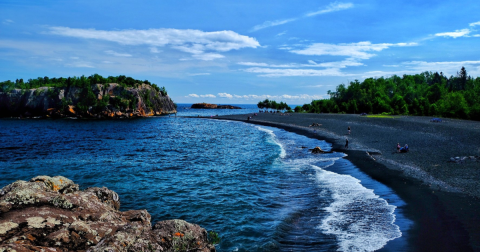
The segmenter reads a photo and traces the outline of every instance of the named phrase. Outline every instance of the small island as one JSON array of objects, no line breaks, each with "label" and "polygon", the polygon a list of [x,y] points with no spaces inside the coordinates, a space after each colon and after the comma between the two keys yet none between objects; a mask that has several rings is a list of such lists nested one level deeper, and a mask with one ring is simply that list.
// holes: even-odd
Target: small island
[{"label": "small island", "polygon": [[191,108],[196,109],[242,109],[241,107],[229,105],[220,105],[205,103],[196,103],[191,106]]}]

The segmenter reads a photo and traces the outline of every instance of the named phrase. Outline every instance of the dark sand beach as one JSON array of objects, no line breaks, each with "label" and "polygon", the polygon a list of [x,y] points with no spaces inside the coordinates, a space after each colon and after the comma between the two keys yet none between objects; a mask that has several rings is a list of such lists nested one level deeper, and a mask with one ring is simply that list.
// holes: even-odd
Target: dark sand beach
[{"label": "dark sand beach", "polygon": [[[265,113],[255,115],[233,115],[214,117],[218,119],[242,121],[255,124],[275,127],[332,143],[332,150],[346,153],[348,159],[366,174],[393,189],[407,204],[401,207],[405,216],[414,222],[405,236],[407,246],[402,248],[395,247],[394,241],[379,251],[480,251],[480,122],[450,119],[445,119],[440,123],[430,122],[430,117],[395,116],[386,118],[368,117],[356,115],[318,114],[297,114],[285,115]],[[396,153],[397,142],[402,146],[408,143],[410,151],[406,153]],[[460,162],[451,162],[452,157],[465,158]],[[344,148],[346,137],[349,141],[349,149]],[[351,126],[351,135],[346,129]],[[317,122],[319,126],[309,127]],[[253,117],[247,121],[248,116]]]}]

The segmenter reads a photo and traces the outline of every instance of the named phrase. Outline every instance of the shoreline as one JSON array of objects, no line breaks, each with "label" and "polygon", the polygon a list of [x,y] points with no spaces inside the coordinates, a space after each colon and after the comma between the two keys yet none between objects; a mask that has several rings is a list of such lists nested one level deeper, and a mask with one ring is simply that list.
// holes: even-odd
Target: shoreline
[{"label": "shoreline", "polygon": [[[308,137],[326,141],[332,144],[332,150],[348,154],[345,158],[351,162],[363,172],[377,181],[391,188],[407,204],[400,207],[404,215],[415,223],[407,230],[406,239],[407,246],[403,249],[395,248],[395,242],[389,242],[381,251],[480,251],[480,203],[479,198],[471,193],[467,193],[465,189],[453,186],[433,176],[421,168],[410,163],[389,159],[391,155],[384,150],[360,141],[355,136],[358,124],[352,128],[352,133],[348,136],[350,149],[344,149],[345,135],[338,134],[338,129],[324,123],[319,127],[308,127],[305,122],[313,119],[320,123],[330,120],[333,115],[300,114],[299,116],[309,118],[294,118],[294,116],[281,116],[277,114],[261,113],[249,120],[245,120],[250,114],[213,117],[209,119],[231,120],[279,128]],[[332,118],[337,124],[345,119],[342,125],[346,134],[347,123],[354,125],[355,119],[350,114],[348,118],[338,114],[339,118]],[[402,125],[403,121],[398,121],[394,123]],[[410,153],[397,155],[410,155]]]}]

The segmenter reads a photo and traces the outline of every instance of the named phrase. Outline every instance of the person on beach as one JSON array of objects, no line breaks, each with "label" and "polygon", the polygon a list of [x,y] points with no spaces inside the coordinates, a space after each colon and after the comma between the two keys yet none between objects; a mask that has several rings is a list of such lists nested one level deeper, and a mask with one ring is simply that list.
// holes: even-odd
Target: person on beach
[{"label": "person on beach", "polygon": [[349,142],[347,137],[346,140],[345,148],[348,149],[348,144]]},{"label": "person on beach", "polygon": [[348,134],[350,134],[351,133],[351,129],[349,125],[348,127]]},{"label": "person on beach", "polygon": [[405,144],[405,146],[400,148],[399,152],[401,153],[404,152],[408,152],[408,144]]},{"label": "person on beach", "polygon": [[399,143],[397,143],[397,152],[400,152],[401,147]]}]

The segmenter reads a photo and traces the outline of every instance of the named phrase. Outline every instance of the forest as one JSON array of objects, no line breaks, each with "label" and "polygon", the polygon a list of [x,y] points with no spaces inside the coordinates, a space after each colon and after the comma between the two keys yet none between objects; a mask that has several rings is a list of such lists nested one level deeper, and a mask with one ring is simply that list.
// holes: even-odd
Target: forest
[{"label": "forest", "polygon": [[292,111],[291,111],[291,107],[287,104],[283,102],[277,103],[277,102],[273,100],[266,99],[263,101],[258,102],[257,107],[260,109],[264,109],[281,110],[285,110],[289,111],[294,112]]},{"label": "forest", "polygon": [[134,88],[143,83],[150,85],[163,95],[167,95],[166,87],[159,87],[155,84],[151,83],[147,80],[136,80],[131,77],[127,77],[124,75],[120,75],[116,77],[112,76],[109,76],[106,78],[98,74],[93,74],[93,75],[86,77],[83,75],[79,77],[71,77],[65,78],[61,77],[59,78],[39,77],[35,79],[28,79],[26,82],[22,79],[16,79],[15,82],[8,80],[0,83],[0,92],[8,92],[14,89],[33,89],[41,87],[56,87],[63,88],[74,87],[78,87],[82,88],[89,87],[96,84],[101,84],[116,83],[124,87],[134,87]]},{"label": "forest", "polygon": [[328,90],[329,99],[314,100],[310,103],[295,107],[295,112],[322,113],[357,113],[401,115],[432,116],[476,120],[480,120],[480,77],[473,78],[467,74],[466,70],[463,66],[456,76],[447,77],[440,73],[425,72],[414,75],[393,76],[386,78],[368,78],[361,82],[357,80],[350,82],[348,86],[342,84],[337,86],[335,91]]}]

